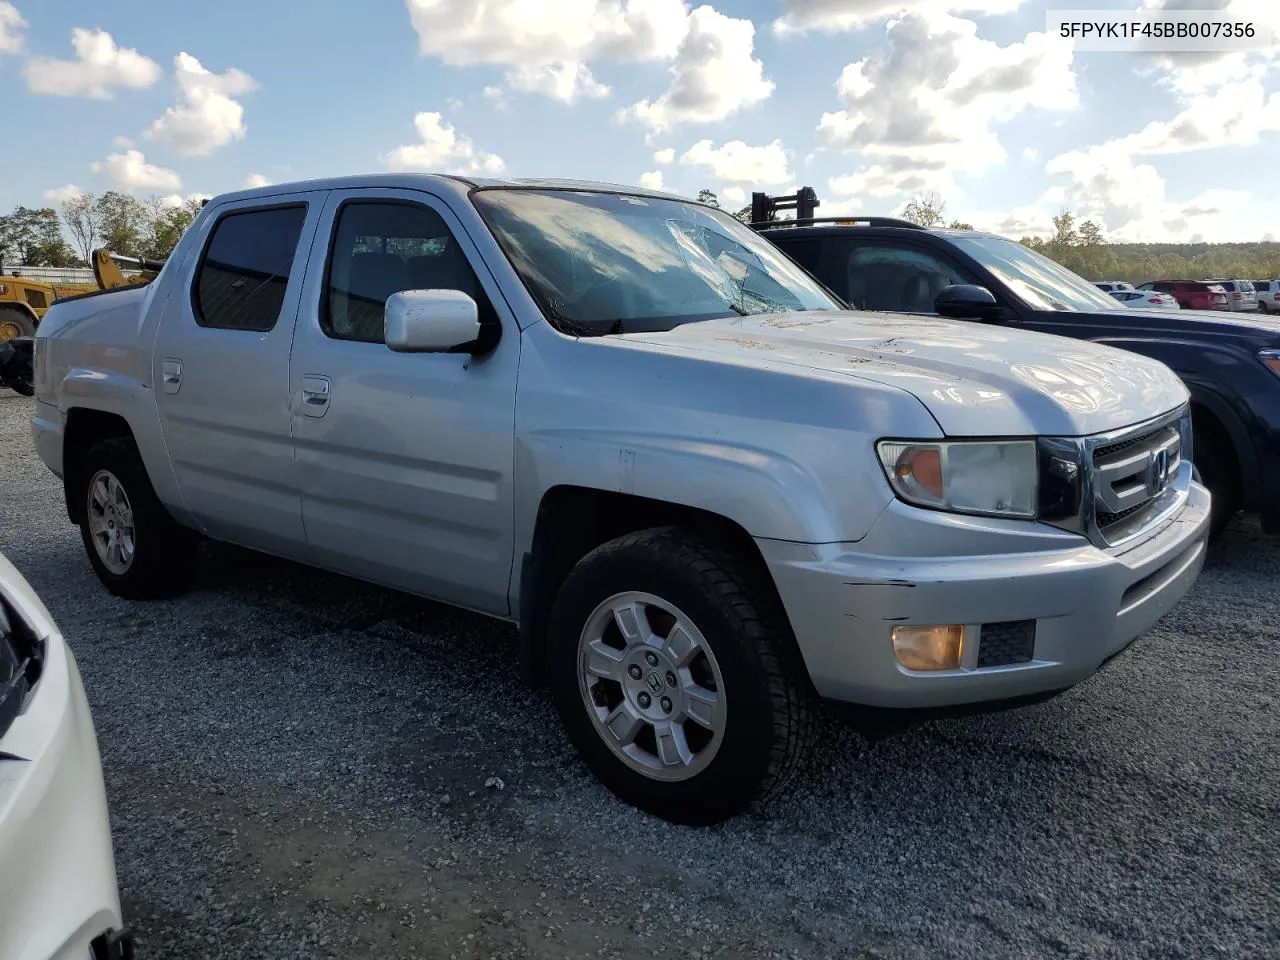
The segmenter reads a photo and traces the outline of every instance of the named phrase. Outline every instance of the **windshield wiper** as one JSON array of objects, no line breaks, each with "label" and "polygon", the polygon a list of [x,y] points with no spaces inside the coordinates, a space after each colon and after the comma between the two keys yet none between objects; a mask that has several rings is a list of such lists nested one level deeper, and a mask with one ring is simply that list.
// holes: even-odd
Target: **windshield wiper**
[{"label": "windshield wiper", "polygon": [[604,335],[604,333],[614,331],[602,331],[596,328],[571,319],[562,313],[548,301],[541,303],[543,310],[549,319],[564,332],[581,337],[592,337]]}]

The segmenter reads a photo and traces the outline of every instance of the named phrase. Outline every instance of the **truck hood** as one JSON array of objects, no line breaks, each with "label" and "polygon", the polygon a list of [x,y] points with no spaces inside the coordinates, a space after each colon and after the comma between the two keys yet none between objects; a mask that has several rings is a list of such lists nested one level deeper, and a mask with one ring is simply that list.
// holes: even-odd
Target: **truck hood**
[{"label": "truck hood", "polygon": [[615,339],[660,350],[699,353],[734,363],[789,365],[900,388],[919,399],[949,436],[1081,436],[1114,430],[1155,417],[1184,403],[1189,396],[1179,377],[1161,363],[1133,353],[1087,342],[1003,327],[931,317],[851,311],[767,314],[687,323],[667,332],[626,334]]}]

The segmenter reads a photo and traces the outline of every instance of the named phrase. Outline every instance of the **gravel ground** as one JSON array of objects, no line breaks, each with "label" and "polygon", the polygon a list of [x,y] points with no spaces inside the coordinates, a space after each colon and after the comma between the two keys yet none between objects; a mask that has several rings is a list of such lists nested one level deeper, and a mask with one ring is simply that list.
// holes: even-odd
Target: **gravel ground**
[{"label": "gravel ground", "polygon": [[709,831],[674,827],[620,805],[584,771],[563,737],[546,696],[518,686],[511,663],[513,630],[485,619],[227,547],[208,550],[194,590],[176,601],[132,605],[101,590],[62,509],[60,487],[35,456],[28,434],[29,400],[0,393],[0,547],[41,593],[77,653],[95,715],[112,812],[124,913],[138,934],[140,958],[625,958],[1280,957],[1280,725],[1276,713],[1280,658],[1280,548],[1245,519],[1230,532],[1191,596],[1128,654],[1091,681],[1049,703],[1002,714],[932,723],[871,744],[832,719],[823,722],[823,747],[790,794],[767,808]]}]

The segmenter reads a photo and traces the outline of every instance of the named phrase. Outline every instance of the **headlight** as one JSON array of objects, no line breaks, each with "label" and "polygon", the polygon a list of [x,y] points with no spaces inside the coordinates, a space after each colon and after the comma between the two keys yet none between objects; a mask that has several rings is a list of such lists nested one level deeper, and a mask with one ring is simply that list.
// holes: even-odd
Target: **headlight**
[{"label": "headlight", "polygon": [[959,513],[1022,518],[1036,517],[1038,464],[1036,442],[1031,440],[1007,441],[961,441],[947,442],[884,440],[877,443],[877,452],[890,483],[899,498],[915,505]]},{"label": "headlight", "polygon": [[1258,355],[1262,362],[1274,372],[1280,375],[1280,349],[1262,349]]}]

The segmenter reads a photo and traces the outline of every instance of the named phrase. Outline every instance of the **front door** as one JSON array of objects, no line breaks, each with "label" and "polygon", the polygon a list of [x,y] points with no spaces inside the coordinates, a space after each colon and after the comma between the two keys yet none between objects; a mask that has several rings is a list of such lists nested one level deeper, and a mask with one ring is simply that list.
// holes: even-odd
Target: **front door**
[{"label": "front door", "polygon": [[299,553],[305,543],[290,433],[289,358],[306,259],[322,211],[324,192],[295,193],[268,205],[262,200],[232,202],[206,223],[193,255],[198,258],[191,288],[176,291],[166,304],[153,353],[153,381],[167,449],[187,510],[211,537],[290,556]]},{"label": "front door", "polygon": [[[512,564],[514,417],[520,332],[472,243],[446,204],[422,191],[335,191],[328,201],[307,280],[291,363],[295,454],[303,489],[303,518],[312,561],[356,576],[494,614],[505,615]],[[390,293],[410,289],[457,289],[476,299],[482,320],[501,325],[497,345],[483,355],[393,353],[383,339],[383,306]]]}]

